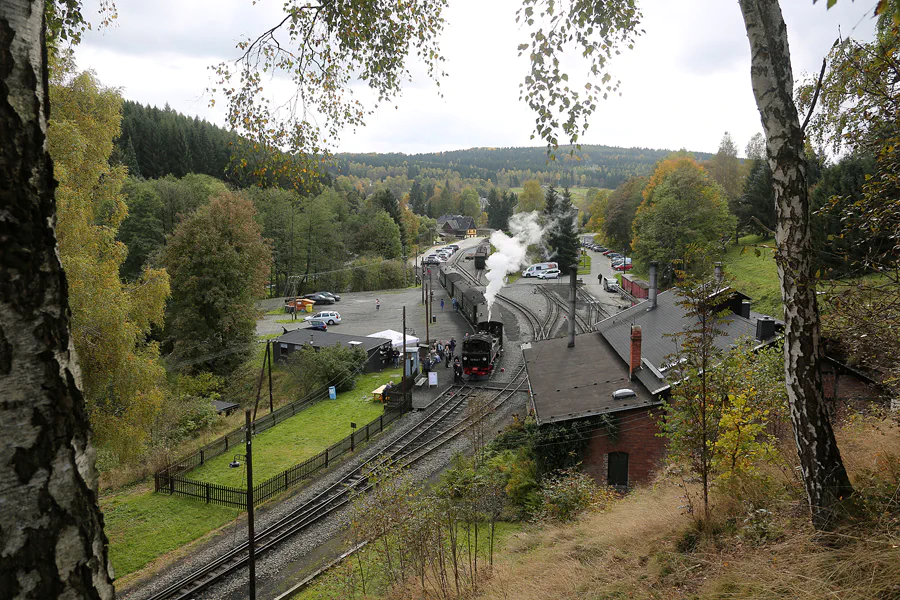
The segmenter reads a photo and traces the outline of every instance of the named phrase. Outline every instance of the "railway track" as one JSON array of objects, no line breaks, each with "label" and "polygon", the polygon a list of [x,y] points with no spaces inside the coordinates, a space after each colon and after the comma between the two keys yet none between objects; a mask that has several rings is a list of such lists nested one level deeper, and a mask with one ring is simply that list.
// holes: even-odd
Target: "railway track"
[{"label": "railway track", "polygon": [[[563,314],[567,313],[569,308],[566,301],[560,295],[554,291],[546,289],[543,285],[539,285],[538,288],[542,294],[546,297],[549,303],[556,306],[559,311]],[[575,315],[576,333],[584,333],[590,331],[590,327],[586,320],[578,314],[577,309]]]},{"label": "railway track", "polygon": [[[408,467],[459,436],[478,417],[464,414],[467,401],[476,393],[490,393],[491,397],[487,404],[492,412],[516,394],[524,383],[521,379],[525,368],[523,363],[504,387],[498,390],[468,384],[451,386],[438,406],[417,426],[388,445],[383,452],[352,469],[343,477],[289,514],[259,531],[255,537],[256,557],[275,547],[348,504],[356,494],[364,493],[371,488],[370,475],[380,468],[387,466]],[[179,580],[150,596],[145,600],[188,600],[247,565],[249,544],[245,541]]]}]

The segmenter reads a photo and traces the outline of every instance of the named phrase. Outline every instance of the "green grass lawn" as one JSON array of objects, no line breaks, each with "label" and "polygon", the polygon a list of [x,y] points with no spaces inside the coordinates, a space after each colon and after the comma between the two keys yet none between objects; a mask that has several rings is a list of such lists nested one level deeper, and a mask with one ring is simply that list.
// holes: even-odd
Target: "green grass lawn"
[{"label": "green grass lawn", "polygon": [[238,509],[206,504],[188,499],[155,494],[142,487],[102,497],[100,503],[104,515],[105,531],[110,541],[109,556],[118,579],[142,568],[155,558],[180,547],[233,520],[239,515]]},{"label": "green grass lawn", "polygon": [[[732,287],[752,298],[752,310],[772,316],[777,319],[783,319],[783,307],[780,288],[773,251],[764,246],[774,246],[774,240],[753,236],[746,236],[740,239],[740,243],[729,247],[723,259],[726,273],[733,278]],[[756,256],[756,249],[761,253]]]},{"label": "green grass lawn", "polygon": [[[313,584],[292,597],[292,600],[330,600],[334,598],[351,597],[344,594],[346,590],[336,571],[350,564],[358,570],[360,559],[367,573],[367,581],[366,598],[377,599],[388,597],[389,590],[385,579],[379,576],[377,566],[380,556],[370,546],[360,551],[359,557],[352,555],[318,578]],[[507,540],[514,534],[522,531],[523,525],[519,523],[497,522],[495,528],[494,553],[496,558]],[[487,565],[489,552],[489,524],[480,524],[479,529],[479,542],[478,551],[480,572],[482,565]],[[465,548],[465,528],[461,528],[459,535],[459,544]]]},{"label": "green grass lawn", "polygon": [[579,267],[577,273],[579,275],[590,275],[591,269],[592,257],[586,253],[581,256],[579,263]]},{"label": "green grass lawn", "polygon": [[[185,498],[156,494],[143,486],[101,496],[100,502],[105,518],[105,529],[110,540],[110,558],[118,578],[142,569],[154,559],[180,547],[234,520],[242,511]],[[361,376],[354,391],[339,394],[337,400],[324,400],[256,437],[254,445],[254,479],[258,483],[286,468],[322,451],[326,447],[349,435],[351,420],[361,426],[375,419],[383,412],[383,405],[371,401],[371,391],[391,379],[400,380],[400,368]],[[227,465],[232,458],[232,452],[220,456],[189,474],[191,478],[234,486],[243,486],[244,469],[229,469]]]},{"label": "green grass lawn", "polygon": [[[390,380],[399,381],[402,372],[399,368],[361,376],[353,390],[339,394],[336,400],[323,400],[293,417],[255,437],[253,459],[254,481],[259,483],[300,462],[323,451],[326,447],[351,434],[350,422],[354,422],[361,426],[377,418],[383,413],[383,405],[372,401],[371,391]],[[232,453],[226,453],[209,461],[186,475],[191,479],[235,487],[243,487],[245,474],[243,469],[231,469],[228,465],[233,458]]]}]

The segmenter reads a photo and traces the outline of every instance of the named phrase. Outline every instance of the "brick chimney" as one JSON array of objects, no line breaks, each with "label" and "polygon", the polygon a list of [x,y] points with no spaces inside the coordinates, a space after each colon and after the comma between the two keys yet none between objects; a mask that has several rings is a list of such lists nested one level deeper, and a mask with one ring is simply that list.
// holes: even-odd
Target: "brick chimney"
[{"label": "brick chimney", "polygon": [[633,380],[635,371],[641,368],[641,349],[642,331],[640,326],[633,325],[632,324],[630,342],[631,340],[630,350],[629,378]]}]

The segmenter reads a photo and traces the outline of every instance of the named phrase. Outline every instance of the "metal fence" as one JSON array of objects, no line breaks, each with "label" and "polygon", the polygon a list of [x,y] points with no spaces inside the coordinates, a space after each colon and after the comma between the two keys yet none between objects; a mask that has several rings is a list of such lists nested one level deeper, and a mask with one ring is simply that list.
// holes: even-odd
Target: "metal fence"
[{"label": "metal fence", "polygon": [[[320,453],[254,486],[254,506],[262,503],[302,481],[321,469],[327,468],[329,463],[369,441],[371,437],[379,433],[403,415],[405,410],[388,407],[383,415],[355,431],[349,436],[330,446]],[[166,494],[183,496],[211,503],[246,508],[247,503],[245,490],[193,480],[179,476],[185,470],[174,472],[171,467],[155,473],[155,492]],[[408,406],[408,402],[402,401],[402,407]],[[237,432],[244,439],[244,431]],[[179,461],[179,468],[185,461]],[[240,441],[230,443],[233,446]]]},{"label": "metal fence", "polygon": [[[242,444],[245,438],[244,427],[240,427],[213,441],[192,454],[166,466],[155,473],[155,478],[174,476],[187,472],[224,453],[235,446]],[[252,423],[254,434],[258,434],[295,415],[309,406],[328,397],[328,387],[326,386],[317,390],[303,398],[285,405],[264,416],[257,419]]]}]

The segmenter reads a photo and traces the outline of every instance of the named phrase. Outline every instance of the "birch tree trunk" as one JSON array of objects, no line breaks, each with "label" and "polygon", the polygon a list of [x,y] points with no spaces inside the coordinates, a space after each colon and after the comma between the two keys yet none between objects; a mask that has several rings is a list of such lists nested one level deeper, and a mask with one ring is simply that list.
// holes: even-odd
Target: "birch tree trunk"
[{"label": "birch tree trunk", "polygon": [[804,140],[793,98],[793,81],[787,32],[778,0],[740,0],[751,51],[751,80],[767,141],[768,163],[771,169],[776,202],[776,258],[785,308],[785,372],[793,429],[814,527],[827,530],[834,522],[834,510],[841,498],[849,496],[853,490],[844,467],[825,406],[820,365],[820,326],[813,267],[809,213],[809,200],[804,154]]},{"label": "birch tree trunk", "polygon": [[30,599],[75,598],[110,599],[115,596],[107,564],[107,544],[97,503],[97,475],[77,365],[69,334],[66,280],[57,254],[53,171],[46,145],[48,107],[44,12],[44,0],[1,0],[0,5],[0,441],[0,597]]}]

